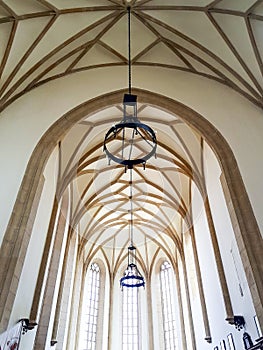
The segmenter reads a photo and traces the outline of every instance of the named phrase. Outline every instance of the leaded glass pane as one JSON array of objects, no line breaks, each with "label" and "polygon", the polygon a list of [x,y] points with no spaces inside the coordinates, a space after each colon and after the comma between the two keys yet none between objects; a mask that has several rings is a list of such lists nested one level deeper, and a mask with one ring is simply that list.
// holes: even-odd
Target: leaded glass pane
[{"label": "leaded glass pane", "polygon": [[83,300],[84,309],[82,317],[83,340],[80,346],[80,350],[96,350],[96,338],[98,318],[99,299],[100,283],[100,270],[98,264],[94,263],[90,267],[87,276],[85,288],[86,291],[84,295],[84,302]]},{"label": "leaded glass pane", "polygon": [[125,287],[127,288],[123,288],[122,294],[123,300],[123,307],[122,311],[123,315],[122,339],[123,345],[122,350],[139,350],[139,326],[138,303],[138,288],[129,288]]},{"label": "leaded glass pane", "polygon": [[171,266],[168,262],[164,262],[161,266],[160,274],[161,290],[162,307],[163,319],[164,338],[165,344],[165,350],[178,350],[178,342],[176,328],[176,314],[175,297],[173,281],[173,271]]}]

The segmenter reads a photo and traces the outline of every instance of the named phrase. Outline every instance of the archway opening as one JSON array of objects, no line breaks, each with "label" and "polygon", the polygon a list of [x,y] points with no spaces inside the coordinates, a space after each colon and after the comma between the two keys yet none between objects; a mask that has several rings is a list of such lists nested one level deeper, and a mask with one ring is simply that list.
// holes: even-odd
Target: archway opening
[{"label": "archway opening", "polygon": [[[145,91],[137,90],[141,100],[139,108],[140,118],[153,126],[157,130],[159,143],[158,147],[157,158],[150,162],[145,170],[137,167],[135,180],[136,192],[136,215],[135,226],[137,230],[136,244],[140,249],[140,264],[150,283],[155,260],[161,251],[178,272],[178,278],[185,296],[181,303],[181,307],[187,316],[184,322],[188,324],[188,334],[190,343],[195,347],[197,335],[191,309],[193,304],[194,290],[198,290],[198,308],[202,315],[202,338],[211,341],[209,314],[207,307],[205,286],[202,280],[202,266],[196,233],[205,229],[209,236],[219,292],[222,302],[224,318],[231,318],[233,314],[231,299],[221,257],[222,253],[216,232],[216,225],[213,221],[213,209],[210,204],[207,182],[207,155],[217,172],[217,181],[222,170],[225,183],[225,191],[229,193],[229,197],[239,223],[239,229],[241,236],[237,242],[240,247],[246,238],[242,233],[246,228],[242,208],[246,208],[246,214],[257,233],[257,227],[238,168],[231,150],[223,138],[211,124],[195,112],[179,103],[162,96]],[[83,256],[84,261],[91,260],[100,251],[103,255],[109,268],[109,273],[116,277],[125,257],[124,247],[127,243],[127,176],[121,167],[108,165],[102,150],[103,136],[109,125],[119,119],[120,111],[121,92],[116,92],[90,101],[71,111],[61,118],[44,136],[36,148],[27,167],[35,170],[31,177],[25,177],[21,190],[33,191],[34,187],[28,188],[28,181],[36,186],[54,145],[59,148],[59,163],[58,186],[56,190],[57,203],[63,197],[63,193],[68,190],[71,194],[71,204],[69,238],[77,231],[79,248],[78,257]],[[248,251],[242,257],[244,266],[253,271],[257,285],[260,281],[259,272],[250,262],[253,257],[253,251]],[[33,203],[28,202],[17,214],[23,215],[22,210],[29,210]],[[194,272],[192,286],[188,286],[191,273],[191,265]],[[255,300],[260,293],[257,289],[252,296]],[[39,165],[36,160],[41,152],[42,157]],[[198,226],[203,217],[206,223]],[[186,263],[187,253],[189,258],[190,263]],[[250,245],[255,245],[256,241],[250,241]],[[242,197],[234,196],[237,191]],[[234,177],[235,183],[230,182]],[[5,239],[8,239],[8,230]]]}]

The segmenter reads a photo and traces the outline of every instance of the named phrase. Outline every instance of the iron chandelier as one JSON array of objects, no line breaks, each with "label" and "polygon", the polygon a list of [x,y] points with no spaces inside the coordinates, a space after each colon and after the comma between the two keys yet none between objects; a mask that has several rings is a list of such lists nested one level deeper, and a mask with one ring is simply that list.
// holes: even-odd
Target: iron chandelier
[{"label": "iron chandelier", "polygon": [[132,181],[132,171],[134,166],[141,164],[145,167],[147,160],[156,154],[157,142],[155,133],[151,127],[143,123],[141,123],[137,116],[137,96],[131,93],[131,11],[131,7],[127,6],[128,18],[128,78],[129,84],[128,89],[128,93],[124,94],[123,103],[123,119],[117,124],[112,126],[106,133],[104,141],[103,148],[109,160],[121,165],[130,170],[130,197],[130,215],[129,226],[130,244],[128,248],[128,265],[120,282],[121,290],[124,286],[131,288],[145,286],[145,281],[137,266],[136,255],[136,248],[133,242],[133,204]]},{"label": "iron chandelier", "polygon": [[155,133],[151,127],[143,123],[141,123],[137,116],[137,96],[131,93],[131,13],[131,9],[129,5],[127,8],[128,14],[128,76],[129,83],[128,90],[128,94],[124,94],[123,103],[123,119],[117,124],[112,126],[108,131],[105,136],[103,148],[110,162],[112,160],[117,163],[122,165],[129,169],[132,169],[134,165],[143,164],[144,168],[147,160],[156,154],[157,142]]}]

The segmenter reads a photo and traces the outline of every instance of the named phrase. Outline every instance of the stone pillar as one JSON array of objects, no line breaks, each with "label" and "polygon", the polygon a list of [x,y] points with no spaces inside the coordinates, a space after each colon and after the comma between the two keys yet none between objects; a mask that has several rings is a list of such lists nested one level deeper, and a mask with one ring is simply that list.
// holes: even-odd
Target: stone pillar
[{"label": "stone pillar", "polygon": [[182,259],[183,274],[184,280],[186,293],[187,307],[189,322],[192,345],[193,350],[196,350],[196,343],[195,336],[194,325],[192,315],[191,302],[190,297],[188,280],[187,275],[187,271],[186,267],[185,258],[183,254]]},{"label": "stone pillar", "polygon": [[49,272],[45,288],[42,306],[34,345],[34,350],[44,350],[46,345],[48,341],[52,341],[48,337],[48,332],[52,322],[54,321],[51,318],[53,304],[56,300],[58,291],[56,288],[56,286],[61,277],[61,260],[64,254],[65,246],[65,241],[67,237],[68,231],[69,226],[67,220],[67,215],[69,207],[69,196],[65,195],[62,199],[62,201],[57,224],[57,227],[55,227],[56,234],[49,268]]},{"label": "stone pillar", "polygon": [[194,260],[195,264],[195,268],[197,280],[199,295],[202,312],[203,319],[205,332],[205,340],[207,340],[210,344],[212,340],[210,329],[208,316],[205,299],[203,287],[202,279],[199,261],[196,243],[194,231],[193,227],[192,226],[190,233],[193,251]]},{"label": "stone pillar", "polygon": [[113,350],[112,347],[112,335],[113,321],[112,323],[113,317],[113,304],[114,286],[114,278],[112,273],[110,273],[110,279],[109,283],[110,287],[109,302],[109,320],[108,337],[108,348],[109,350]]},{"label": "stone pillar", "polygon": [[70,303],[72,296],[72,281],[74,276],[74,272],[76,263],[76,251],[77,237],[74,233],[70,240],[69,240],[66,248],[61,281],[59,291],[58,300],[53,330],[52,335],[52,340],[57,340],[56,350],[62,350],[66,348],[67,342],[67,338],[69,323],[69,319]]},{"label": "stone pillar", "polygon": [[151,282],[149,278],[146,284],[147,300],[148,321],[148,331],[149,349],[150,349],[154,350],[153,333],[153,320],[152,303],[152,299]]},{"label": "stone pillar", "polygon": [[218,273],[220,283],[223,297],[226,315],[226,319],[229,318],[229,319],[233,318],[233,310],[229,292],[227,284],[223,265],[220,251],[219,247],[215,228],[212,216],[210,205],[208,198],[209,197],[205,197],[204,202],[205,210],[211,239],[214,252],[214,255]]},{"label": "stone pillar", "polygon": [[176,286],[178,299],[179,313],[180,322],[181,332],[180,331],[181,335],[182,350],[187,350],[187,343],[186,338],[185,325],[183,311],[183,305],[182,301],[180,280],[179,275],[178,269],[177,267],[174,271],[176,279]]},{"label": "stone pillar", "polygon": [[74,282],[73,294],[70,313],[70,320],[67,343],[67,350],[74,350],[72,349],[78,350],[79,332],[80,319],[81,315],[82,303],[81,297],[83,289],[83,285],[82,282],[85,277],[83,266],[84,265],[82,257],[78,255],[76,263],[76,267],[75,271]]}]

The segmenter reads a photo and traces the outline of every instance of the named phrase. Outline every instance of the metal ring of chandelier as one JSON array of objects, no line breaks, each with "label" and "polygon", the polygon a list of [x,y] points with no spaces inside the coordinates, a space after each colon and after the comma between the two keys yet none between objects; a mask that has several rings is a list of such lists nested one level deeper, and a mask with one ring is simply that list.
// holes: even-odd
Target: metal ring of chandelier
[{"label": "metal ring of chandelier", "polygon": [[[140,122],[122,122],[111,127],[108,131],[105,136],[104,143],[104,150],[109,159],[130,169],[135,165],[142,164],[146,164],[146,161],[154,155],[156,154],[157,141],[155,133],[152,128],[147,125]],[[111,140],[116,138],[120,132],[126,128],[133,129],[135,134],[140,134],[144,140],[145,139],[140,131],[140,128],[146,133],[150,140],[152,145],[151,146],[152,148],[149,153],[140,158],[132,159],[123,159],[122,157],[118,157],[110,152],[107,147],[107,143]]]},{"label": "metal ring of chandelier", "polygon": [[143,276],[141,274],[136,264],[136,250],[135,245],[134,247],[132,243],[131,244],[128,248],[128,266],[124,273],[123,277],[120,280],[120,286],[123,291],[123,287],[134,288],[145,287],[145,280]]},{"label": "metal ring of chandelier", "polygon": [[[120,284],[122,288],[125,287],[133,288],[136,287],[138,288],[143,286],[144,288],[145,286],[145,281],[143,277],[138,275],[126,275],[120,279]],[[129,268],[132,269],[133,267],[131,263],[128,267],[129,270]],[[133,264],[135,267],[137,266]]]},{"label": "metal ring of chandelier", "polygon": [[[152,128],[145,124],[141,123],[137,116],[137,96],[131,93],[131,66],[132,62],[131,57],[131,6],[127,6],[128,20],[128,78],[129,82],[128,89],[128,94],[124,94],[123,105],[123,119],[117,124],[111,127],[105,135],[104,144],[104,150],[109,159],[132,170],[134,165],[143,164],[145,168],[146,161],[154,155],[156,155],[157,141],[155,133]],[[122,133],[121,143],[121,147],[109,147],[109,144],[115,140],[120,140],[119,134]],[[134,147],[137,141],[140,146],[141,146],[143,142],[145,147]],[[121,148],[121,155],[118,153]],[[130,137],[126,136],[131,133]],[[124,154],[128,155],[125,158]]]}]

